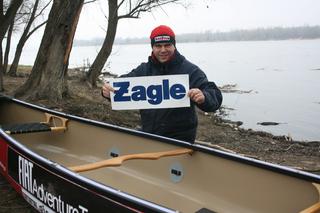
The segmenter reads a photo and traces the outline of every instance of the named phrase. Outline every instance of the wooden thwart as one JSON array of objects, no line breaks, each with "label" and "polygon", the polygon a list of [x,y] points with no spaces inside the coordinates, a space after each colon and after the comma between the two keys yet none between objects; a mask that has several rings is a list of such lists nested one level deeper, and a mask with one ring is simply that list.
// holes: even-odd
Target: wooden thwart
[{"label": "wooden thwart", "polygon": [[320,213],[320,201],[318,202],[304,210],[299,213]]},{"label": "wooden thwart", "polygon": [[31,133],[35,132],[54,131],[65,131],[67,128],[67,121],[69,120],[58,116],[47,113],[45,113],[45,122],[41,122],[21,123],[15,124],[1,125],[1,128],[8,134],[14,134]]},{"label": "wooden thwart", "polygon": [[193,150],[185,148],[181,149],[166,151],[161,152],[145,153],[132,154],[116,157],[111,159],[105,160],[98,162],[71,167],[69,167],[69,169],[75,172],[80,172],[92,170],[104,167],[116,166],[120,166],[124,161],[136,159],[143,159],[154,160],[158,159],[162,157],[174,156],[186,154],[192,154]]}]

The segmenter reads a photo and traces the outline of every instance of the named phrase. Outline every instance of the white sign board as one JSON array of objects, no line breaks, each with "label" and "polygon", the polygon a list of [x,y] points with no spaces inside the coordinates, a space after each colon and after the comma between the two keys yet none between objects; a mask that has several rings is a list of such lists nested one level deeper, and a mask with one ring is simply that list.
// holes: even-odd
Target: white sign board
[{"label": "white sign board", "polygon": [[121,78],[110,79],[110,85],[115,89],[115,93],[111,92],[111,102],[113,110],[125,110],[140,109],[163,108],[190,107],[190,100],[187,94],[189,87],[189,77],[186,73],[182,75],[172,75],[152,76]]}]

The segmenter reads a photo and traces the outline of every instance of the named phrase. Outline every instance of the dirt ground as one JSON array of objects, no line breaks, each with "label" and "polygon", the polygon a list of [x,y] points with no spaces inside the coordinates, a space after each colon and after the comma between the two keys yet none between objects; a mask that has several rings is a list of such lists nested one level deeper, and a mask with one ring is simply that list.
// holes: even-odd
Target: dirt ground
[{"label": "dirt ground", "polygon": [[32,208],[22,197],[23,196],[18,195],[7,181],[0,174],[0,213],[33,213],[38,212]]},{"label": "dirt ground", "polygon": [[[204,143],[218,149],[269,162],[286,166],[313,173],[320,174],[320,141],[307,142],[295,141],[286,136],[274,136],[268,133],[249,130],[241,128],[241,122],[229,122],[223,119],[223,109],[215,113],[210,113],[198,112],[199,120],[197,139],[198,143]],[[100,88],[94,89],[90,89],[80,78],[78,72],[74,71],[69,71],[69,89],[71,93],[71,97],[58,104],[53,104],[46,100],[40,100],[32,101],[33,103],[57,110],[76,115],[125,127],[134,128],[139,128],[139,115],[137,111],[112,111],[110,108],[110,103],[100,95]],[[19,212],[15,208],[24,208],[25,205],[14,193],[2,178],[0,180],[0,212]],[[15,89],[27,79],[23,73],[20,77],[12,77],[4,76],[5,94],[12,95]],[[29,212],[33,210],[26,208],[22,212]],[[8,211],[12,205],[13,211]],[[4,195],[8,196],[10,198],[4,198]]]}]

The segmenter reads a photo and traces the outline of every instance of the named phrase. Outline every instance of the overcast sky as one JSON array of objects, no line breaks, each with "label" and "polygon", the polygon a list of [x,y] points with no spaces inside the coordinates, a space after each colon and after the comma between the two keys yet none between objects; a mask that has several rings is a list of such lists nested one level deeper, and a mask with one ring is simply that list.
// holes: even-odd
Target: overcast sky
[{"label": "overcast sky", "polygon": [[[320,25],[320,0],[195,0],[191,1],[191,5],[186,9],[180,6],[172,5],[164,7],[164,10],[158,9],[152,13],[146,13],[142,15],[140,19],[124,19],[120,20],[117,33],[117,37],[148,37],[152,29],[156,26],[163,24],[171,26],[177,35],[178,34],[211,31],[227,31],[237,29],[250,29],[262,27],[266,27],[283,26],[281,27],[308,25]],[[85,5],[82,12],[76,34],[76,39],[91,39],[97,37],[104,37],[106,26],[107,25],[102,10],[107,11],[105,6],[102,0],[98,0],[97,2]]]}]

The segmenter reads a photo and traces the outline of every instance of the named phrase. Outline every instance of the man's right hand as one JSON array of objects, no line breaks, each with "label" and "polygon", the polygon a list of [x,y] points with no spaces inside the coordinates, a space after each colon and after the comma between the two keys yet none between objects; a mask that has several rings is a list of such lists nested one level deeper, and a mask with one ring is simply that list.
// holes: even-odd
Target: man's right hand
[{"label": "man's right hand", "polygon": [[102,96],[106,98],[110,98],[110,92],[114,92],[115,91],[113,87],[108,83],[105,83],[102,88]]}]

